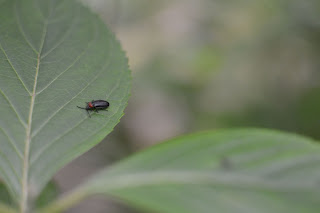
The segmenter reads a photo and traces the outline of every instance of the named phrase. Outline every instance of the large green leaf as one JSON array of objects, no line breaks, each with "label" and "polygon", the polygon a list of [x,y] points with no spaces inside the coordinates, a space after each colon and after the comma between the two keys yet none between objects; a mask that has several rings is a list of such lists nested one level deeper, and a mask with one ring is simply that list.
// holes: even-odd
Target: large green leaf
[{"label": "large green leaf", "polygon": [[87,196],[94,194],[103,194],[116,197],[124,200],[131,204],[153,212],[172,213],[208,213],[217,212],[230,213],[294,212],[298,213],[305,212],[320,212],[320,146],[307,138],[291,134],[268,130],[250,129],[246,130],[224,130],[195,134],[174,139],[146,150],[96,175],[83,187],[63,197],[43,212],[54,212],[58,209],[64,209]]},{"label": "large green leaf", "polygon": [[[89,149],[100,141],[112,130],[119,120],[127,103],[130,85],[130,75],[127,65],[127,60],[117,41],[101,20],[86,8],[72,0],[5,0],[0,2],[0,175],[8,187],[10,192],[23,211],[26,207],[27,197],[32,198],[37,195],[57,170],[73,159]],[[84,111],[75,106],[85,106],[85,102],[93,99],[104,99],[110,102],[109,110],[93,114],[91,120]]]}]

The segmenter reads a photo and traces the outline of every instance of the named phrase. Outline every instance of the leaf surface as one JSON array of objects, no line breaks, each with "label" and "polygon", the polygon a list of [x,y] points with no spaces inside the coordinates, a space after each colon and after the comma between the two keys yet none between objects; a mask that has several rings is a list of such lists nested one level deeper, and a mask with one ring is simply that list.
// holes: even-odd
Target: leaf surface
[{"label": "leaf surface", "polygon": [[[127,60],[118,42],[100,19],[86,8],[73,0],[3,0],[0,6],[0,147],[0,176],[4,180],[16,202],[20,203],[22,213],[26,208],[27,198],[36,196],[50,179],[57,170],[101,141],[114,127],[119,121],[128,100],[131,79],[127,64]],[[75,106],[85,107],[88,101],[102,99],[111,102],[108,111],[101,111],[93,114],[91,120],[84,111]]]},{"label": "leaf surface", "polygon": [[179,213],[209,213],[213,212],[236,213],[242,212],[246,213],[293,212],[297,213],[304,212],[316,213],[320,211],[320,147],[313,140],[297,135],[268,130],[254,129],[242,129],[238,130],[224,130],[200,133],[181,137],[174,139],[148,149],[103,171],[92,178],[80,192],[90,194],[103,194],[116,197],[125,201],[130,204],[143,208],[148,212]]}]

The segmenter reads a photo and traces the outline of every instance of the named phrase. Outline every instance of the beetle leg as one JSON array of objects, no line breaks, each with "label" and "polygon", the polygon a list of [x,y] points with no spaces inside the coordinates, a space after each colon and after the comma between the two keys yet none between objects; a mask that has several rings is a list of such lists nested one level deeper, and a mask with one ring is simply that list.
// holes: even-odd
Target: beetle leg
[{"label": "beetle leg", "polygon": [[86,110],[88,114],[88,115],[91,119],[91,116],[88,110]]},{"label": "beetle leg", "polygon": [[95,107],[95,111],[98,113],[99,113],[97,109]]}]

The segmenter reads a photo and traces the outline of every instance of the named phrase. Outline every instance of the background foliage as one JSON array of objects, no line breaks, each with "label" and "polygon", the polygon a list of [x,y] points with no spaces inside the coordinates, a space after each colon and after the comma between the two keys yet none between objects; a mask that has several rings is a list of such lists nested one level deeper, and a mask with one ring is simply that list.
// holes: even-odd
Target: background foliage
[{"label": "background foliage", "polygon": [[[134,80],[132,95],[124,118],[107,142],[103,143],[73,164],[73,170],[83,175],[104,165],[103,161],[109,163],[137,150],[173,136],[192,131],[222,127],[240,127],[245,126],[266,127],[296,132],[319,139],[320,135],[318,128],[320,120],[319,93],[319,78],[320,30],[319,19],[320,3],[316,0],[305,1],[291,0],[261,0],[257,1],[247,0],[236,1],[208,0],[180,0],[153,2],[142,0],[102,1],[96,0],[86,2],[99,13],[119,38],[127,53]],[[64,189],[68,189],[75,183],[64,178],[72,174],[71,165],[56,177]],[[82,205],[82,209],[88,205],[100,203],[98,199]],[[112,202],[111,207],[115,212],[119,207]],[[119,152],[107,154],[109,149],[115,149]],[[78,165],[87,165],[86,169],[80,169]],[[85,177],[79,177],[79,182]]]}]

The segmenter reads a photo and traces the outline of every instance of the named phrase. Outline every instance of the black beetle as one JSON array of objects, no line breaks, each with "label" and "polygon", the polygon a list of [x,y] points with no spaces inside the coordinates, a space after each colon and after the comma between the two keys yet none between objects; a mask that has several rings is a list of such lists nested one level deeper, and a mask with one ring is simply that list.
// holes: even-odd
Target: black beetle
[{"label": "black beetle", "polygon": [[98,114],[98,110],[106,110],[109,106],[110,105],[108,101],[102,100],[93,100],[90,102],[86,102],[87,106],[85,108],[77,106],[77,107],[81,109],[85,109],[87,112],[89,116],[90,118],[91,116],[89,112],[89,110],[95,110]]}]

